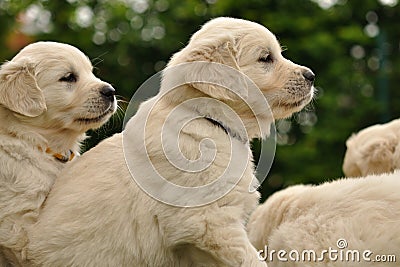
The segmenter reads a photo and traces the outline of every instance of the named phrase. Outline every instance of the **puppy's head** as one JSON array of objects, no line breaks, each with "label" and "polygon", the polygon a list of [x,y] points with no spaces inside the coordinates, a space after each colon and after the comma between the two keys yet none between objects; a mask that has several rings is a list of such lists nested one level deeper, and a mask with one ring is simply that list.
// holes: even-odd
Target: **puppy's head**
[{"label": "puppy's head", "polygon": [[[193,35],[188,45],[182,50],[174,55],[169,64],[170,67],[185,62],[204,61],[220,63],[234,68],[248,76],[262,92],[272,110],[273,115],[275,119],[287,117],[303,108],[312,99],[314,91],[313,87],[314,75],[311,70],[303,66],[298,65],[283,57],[281,47],[274,35],[266,28],[256,23],[240,19],[222,17],[214,19],[207,23],[197,32]],[[192,85],[212,97],[222,100],[235,100],[238,96],[243,98],[251,98],[252,94],[244,81],[239,77],[229,77],[233,90],[224,90],[211,85],[207,85],[200,83]],[[187,71],[194,75],[203,76],[224,76],[216,67],[202,69],[195,65]],[[229,86],[229,82],[223,84]],[[250,104],[252,100],[248,99]]]},{"label": "puppy's head", "polygon": [[360,131],[358,134],[353,134],[346,142],[347,150],[345,154],[343,165],[343,171],[346,177],[359,177],[373,174],[377,174],[393,172],[396,168],[398,159],[399,151],[396,150],[399,147],[397,133],[393,131],[385,125],[376,125]]},{"label": "puppy's head", "polygon": [[27,46],[23,49],[10,61],[3,64],[0,70],[0,105],[13,113],[21,122],[37,127],[49,129],[67,129],[79,132],[84,132],[92,128],[97,128],[107,121],[116,109],[115,91],[111,85],[98,79],[92,72],[93,67],[87,57],[78,49],[70,45],[53,42],[38,42]]}]

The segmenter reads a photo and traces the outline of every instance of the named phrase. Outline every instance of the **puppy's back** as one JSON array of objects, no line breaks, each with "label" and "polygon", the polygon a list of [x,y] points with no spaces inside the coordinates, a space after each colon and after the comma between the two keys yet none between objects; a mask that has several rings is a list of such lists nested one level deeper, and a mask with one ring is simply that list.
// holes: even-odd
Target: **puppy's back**
[{"label": "puppy's back", "polygon": [[[280,224],[275,225],[267,232],[258,224],[249,224],[250,230],[253,236],[264,235],[266,241],[260,249],[264,249],[264,245],[268,245],[268,248],[277,250],[282,249],[288,252],[292,250],[302,251],[307,250],[313,250],[319,255],[326,248],[338,249],[337,244],[338,240],[345,239],[348,245],[347,249],[370,250],[376,255],[392,254],[399,255],[400,251],[400,230],[397,225],[400,220],[400,197],[398,193],[400,189],[400,171],[395,173],[364,177],[343,179],[308,188],[294,197],[290,203],[284,206],[289,207],[282,210],[278,203],[271,208],[275,213],[264,211],[267,216],[263,219],[267,222],[275,217],[284,217]],[[337,261],[323,266],[398,266],[396,265],[380,265],[376,262],[348,263]],[[268,266],[289,266],[275,260]],[[307,262],[307,266],[320,266],[322,262]],[[291,266],[304,266],[304,262],[291,262]],[[267,199],[265,206],[274,204]],[[285,190],[276,194],[285,194]]]}]

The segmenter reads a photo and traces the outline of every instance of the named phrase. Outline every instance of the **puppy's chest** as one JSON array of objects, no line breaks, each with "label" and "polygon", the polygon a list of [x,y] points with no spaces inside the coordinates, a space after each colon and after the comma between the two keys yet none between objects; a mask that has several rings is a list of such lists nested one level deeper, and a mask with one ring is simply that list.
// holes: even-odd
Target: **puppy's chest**
[{"label": "puppy's chest", "polygon": [[52,184],[57,175],[63,167],[65,165],[60,162],[55,161],[52,156],[42,151],[38,148],[28,145],[23,142],[9,142],[2,140],[0,143],[0,175],[1,173],[0,181],[3,183],[31,183]]}]

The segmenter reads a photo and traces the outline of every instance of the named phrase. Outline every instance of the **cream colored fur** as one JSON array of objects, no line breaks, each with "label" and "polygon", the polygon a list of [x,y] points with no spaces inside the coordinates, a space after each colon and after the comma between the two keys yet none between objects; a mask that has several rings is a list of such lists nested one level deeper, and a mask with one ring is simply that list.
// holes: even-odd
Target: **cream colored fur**
[{"label": "cream colored fur", "polygon": [[[268,133],[269,124],[273,121],[267,110],[260,110],[265,99],[271,105],[275,119],[285,117],[300,109],[311,100],[313,93],[312,82],[302,77],[309,69],[295,64],[282,57],[280,47],[274,35],[261,25],[243,20],[228,18],[218,18],[209,22],[193,35],[188,45],[173,56],[168,66],[173,67],[183,63],[197,61],[217,62],[238,70],[249,76],[261,89],[264,97],[255,97],[254,87],[247,88],[246,82],[241,83],[240,77],[225,77],[213,64],[207,68],[197,65],[187,65],[178,72],[165,71],[159,95],[141,104],[136,114],[128,123],[123,133],[107,139],[86,153],[61,174],[47,200],[38,223],[31,228],[28,256],[31,265],[55,267],[76,266],[150,266],[154,267],[183,266],[227,266],[236,267],[267,266],[257,259],[256,251],[249,241],[244,227],[246,220],[258,203],[259,192],[250,193],[249,188],[255,179],[250,147],[246,135],[221,110],[220,106],[211,101],[186,106],[184,112],[178,113],[167,123],[166,118],[178,104],[199,97],[218,99],[228,105],[242,118],[249,138],[264,136]],[[229,193],[216,201],[199,207],[175,207],[158,201],[141,190],[132,178],[125,161],[133,161],[139,174],[150,181],[156,178],[143,166],[149,158],[166,179],[173,183],[192,187],[207,184],[224,171],[229,160],[231,144],[240,148],[247,165],[241,180]],[[199,158],[199,141],[208,138],[213,139],[218,151],[215,159],[205,171],[190,173],[173,167],[165,157],[160,139],[161,130],[165,133],[167,147],[172,141],[177,125],[187,117],[201,116],[183,127],[179,142],[182,155],[193,160]],[[235,87],[235,93],[210,84],[193,83],[180,86],[166,95],[162,95],[171,80],[187,77],[192,81],[204,74],[211,80]],[[224,130],[203,118],[208,116],[219,121],[236,136],[230,140]],[[244,98],[260,115],[262,127],[258,126],[255,116],[240,98]],[[143,151],[141,143],[142,127],[146,127],[147,156]],[[259,62],[259,57],[265,57],[268,53],[275,59],[270,63]],[[148,111],[154,104],[153,110],[147,118]],[[122,147],[127,140],[130,146]]]},{"label": "cream colored fur", "polygon": [[347,149],[344,160],[343,167],[343,171],[347,177],[353,177],[366,176],[370,174],[378,174],[392,172],[400,167],[400,147],[399,143],[400,139],[400,120],[397,119],[385,124],[374,125],[362,130],[358,133],[351,136],[346,143]]},{"label": "cream colored fur", "polygon": [[[292,250],[296,250],[301,253],[305,250],[314,250],[319,258],[323,250],[331,248],[340,251],[337,245],[338,239],[346,239],[348,246],[341,251],[359,250],[361,254],[365,250],[372,250],[371,260],[375,260],[375,255],[400,255],[400,233],[399,229],[400,213],[399,205],[400,201],[400,172],[371,176],[359,178],[348,178],[326,183],[316,186],[296,185],[275,193],[254,211],[247,226],[250,240],[258,250],[266,251],[265,246],[267,244],[269,252],[283,249],[288,253]],[[398,258],[396,263],[368,262],[360,259],[360,262],[348,261],[329,261],[326,254],[323,262],[301,261],[278,261],[275,253],[274,261],[268,262],[269,267],[288,266],[295,267],[300,266],[357,267],[370,266],[398,266]]]},{"label": "cream colored fur", "polygon": [[[26,230],[28,226],[36,221],[38,212],[60,170],[66,165],[53,157],[52,153],[66,154],[71,150],[78,156],[80,142],[85,138],[84,134],[88,129],[98,127],[106,121],[115,110],[115,102],[105,101],[99,92],[105,86],[110,86],[92,75],[92,67],[90,62],[84,54],[76,48],[65,44],[50,42],[37,42],[24,48],[10,61],[3,64],[0,70],[0,222],[0,266],[4,266],[7,261],[16,261],[17,258],[26,256],[23,249],[28,242]],[[74,82],[59,81],[67,76],[74,72],[78,80]],[[105,113],[101,119],[83,122],[79,120],[97,117]],[[46,153],[46,148],[54,152]]]}]

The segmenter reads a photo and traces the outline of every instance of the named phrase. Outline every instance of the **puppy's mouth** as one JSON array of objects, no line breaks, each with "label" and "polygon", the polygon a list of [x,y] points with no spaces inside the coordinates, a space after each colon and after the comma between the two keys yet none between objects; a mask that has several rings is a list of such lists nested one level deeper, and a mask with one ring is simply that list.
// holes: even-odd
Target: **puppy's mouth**
[{"label": "puppy's mouth", "polygon": [[292,102],[282,102],[278,105],[283,106],[287,109],[291,109],[298,108],[302,107],[306,105],[312,100],[313,96],[313,92],[311,90],[310,92],[299,100]]},{"label": "puppy's mouth", "polygon": [[114,107],[113,109],[112,106],[110,108],[105,111],[105,112],[100,115],[96,117],[90,118],[78,118],[74,121],[76,121],[83,124],[87,124],[98,123],[103,121],[107,119],[107,117],[113,114],[114,112]]}]

